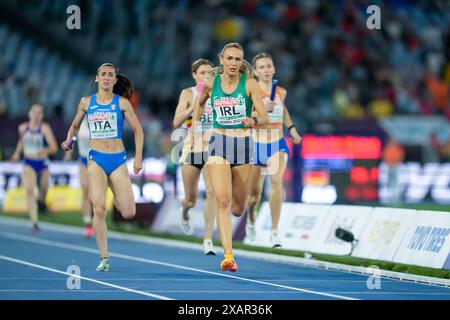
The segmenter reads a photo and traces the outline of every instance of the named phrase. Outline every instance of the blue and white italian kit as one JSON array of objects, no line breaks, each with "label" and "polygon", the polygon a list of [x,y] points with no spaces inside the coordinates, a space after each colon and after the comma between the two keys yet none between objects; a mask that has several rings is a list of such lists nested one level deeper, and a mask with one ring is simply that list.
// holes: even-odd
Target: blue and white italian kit
[{"label": "blue and white italian kit", "polygon": [[[86,113],[87,117],[90,137],[90,139],[121,139],[123,130],[123,113],[120,108],[119,101],[120,96],[115,93],[111,103],[104,105],[99,104],[96,99],[96,95],[95,94],[91,96],[90,103]],[[89,160],[95,161],[105,172],[108,176],[116,169],[126,162],[126,152],[124,151],[117,153],[106,153],[95,150],[89,149]]]},{"label": "blue and white italian kit", "polygon": [[40,127],[37,129],[31,129],[28,125],[22,137],[24,160],[24,164],[32,167],[36,174],[40,174],[42,170],[48,169],[49,160],[47,158],[43,159],[39,159],[43,150],[48,146],[47,142],[42,131]]}]

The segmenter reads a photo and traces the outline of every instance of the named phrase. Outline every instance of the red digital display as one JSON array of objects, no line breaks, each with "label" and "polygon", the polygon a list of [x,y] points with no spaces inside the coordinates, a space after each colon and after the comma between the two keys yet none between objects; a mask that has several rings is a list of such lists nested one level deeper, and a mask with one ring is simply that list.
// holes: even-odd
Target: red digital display
[{"label": "red digital display", "polygon": [[[303,185],[307,187],[325,187],[328,185],[335,187],[337,200],[343,200],[353,202],[373,202],[378,200],[378,178],[379,174],[378,163],[382,155],[382,144],[380,138],[373,136],[369,137],[353,136],[324,136],[304,135],[302,143],[302,156],[305,163],[303,171]],[[316,201],[321,196],[316,196]],[[311,198],[311,192],[307,194]]]},{"label": "red digital display", "polygon": [[356,166],[351,169],[350,174],[350,179],[351,183],[356,184],[360,184],[377,183],[378,179],[378,167],[367,168],[365,167],[360,166]]},{"label": "red digital display", "polygon": [[305,159],[311,158],[318,159],[334,159],[338,158],[343,159],[380,159],[382,152],[382,143],[378,137],[339,136],[322,136],[304,135],[302,142],[302,157]]}]

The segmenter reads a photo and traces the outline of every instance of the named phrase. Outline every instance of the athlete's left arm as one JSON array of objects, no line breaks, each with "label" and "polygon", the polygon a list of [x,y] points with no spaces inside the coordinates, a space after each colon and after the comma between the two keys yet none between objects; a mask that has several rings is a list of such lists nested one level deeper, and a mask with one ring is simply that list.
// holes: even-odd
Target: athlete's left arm
[{"label": "athlete's left arm", "polygon": [[268,115],[263,103],[260,89],[257,82],[254,78],[248,78],[246,82],[246,89],[248,94],[253,102],[254,108],[258,116],[257,117],[247,118],[244,119],[243,122],[246,126],[263,125],[267,123],[268,119]]},{"label": "athlete's left arm", "polygon": [[142,168],[143,145],[144,141],[144,136],[142,127],[137,117],[129,100],[121,97],[120,100],[120,106],[123,113],[125,117],[132,129],[134,133],[135,139],[135,149],[134,172],[137,176]]},{"label": "athlete's left arm", "polygon": [[57,152],[58,146],[53,132],[51,128],[47,123],[43,123],[42,126],[42,132],[47,142],[48,146],[49,147],[43,151],[47,154],[45,154],[44,157],[55,154]]},{"label": "athlete's left arm", "polygon": [[295,145],[296,144],[300,144],[302,139],[294,125],[287,108],[286,107],[285,103],[285,99],[287,95],[287,90],[283,88],[280,87],[280,95],[284,110],[283,115],[283,121],[284,125],[288,128],[289,132],[290,135]]}]

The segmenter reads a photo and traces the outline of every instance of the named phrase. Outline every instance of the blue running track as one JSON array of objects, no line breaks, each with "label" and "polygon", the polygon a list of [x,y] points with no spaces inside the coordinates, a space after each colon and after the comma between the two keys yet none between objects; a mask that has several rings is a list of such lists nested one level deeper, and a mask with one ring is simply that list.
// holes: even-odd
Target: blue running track
[{"label": "blue running track", "polygon": [[[236,273],[221,272],[219,268],[222,256],[205,256],[200,246],[195,245],[177,246],[151,239],[141,240],[137,237],[119,236],[110,236],[109,243],[111,266],[109,272],[96,272],[95,268],[99,261],[98,250],[94,239],[85,239],[81,228],[71,228],[42,223],[42,230],[37,234],[32,234],[29,222],[8,218],[0,218],[0,299],[87,300],[95,299],[126,300],[151,299],[202,300],[220,300],[230,296],[235,300],[297,300],[301,299],[316,300],[343,300],[364,299],[403,300],[416,299],[450,300],[450,288],[382,278],[381,289],[368,289],[366,275],[327,270],[240,256],[235,254],[240,270]],[[69,266],[76,266],[80,271],[80,279],[71,277]],[[77,283],[81,284],[79,288],[69,289]]]}]

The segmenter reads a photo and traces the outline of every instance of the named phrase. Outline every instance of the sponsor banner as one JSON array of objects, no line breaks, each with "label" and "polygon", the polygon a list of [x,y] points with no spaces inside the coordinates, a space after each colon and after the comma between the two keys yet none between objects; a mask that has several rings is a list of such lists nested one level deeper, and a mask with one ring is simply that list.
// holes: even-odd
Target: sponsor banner
[{"label": "sponsor banner", "polygon": [[[279,234],[280,240],[284,249],[300,250],[305,251],[310,249],[316,236],[317,236],[321,227],[325,220],[327,214],[332,206],[325,205],[315,205],[296,203],[283,203],[280,217],[279,228]],[[264,202],[258,214],[255,225],[256,233],[256,238],[254,242],[244,239],[244,243],[250,245],[255,245],[271,247],[270,236],[272,223],[272,219],[269,204],[268,202]]]},{"label": "sponsor banner", "polygon": [[[49,188],[46,199],[46,203],[48,211],[55,212],[60,212],[81,211],[82,201],[82,192],[81,188],[74,188],[67,186],[58,185]],[[26,195],[25,189],[22,187],[7,190],[5,199],[3,203],[3,212],[15,214],[28,213]],[[106,202],[106,210],[112,210],[113,202],[113,195],[110,189],[108,187]]]},{"label": "sponsor banner", "polygon": [[319,231],[311,249],[312,252],[340,255],[345,255],[350,253],[351,249],[351,244],[335,237],[335,230],[338,228],[342,228],[353,233],[355,239],[359,239],[361,237],[361,233],[368,220],[369,216],[373,209],[373,207],[340,205],[333,205]]},{"label": "sponsor banner", "polygon": [[443,267],[445,269],[449,269],[450,271],[450,251],[449,253]]},{"label": "sponsor banner", "polygon": [[417,217],[417,210],[407,209],[385,208],[374,208],[370,215],[366,225],[362,232],[357,245],[352,255],[358,257],[388,261],[392,261],[399,246],[410,225]]},{"label": "sponsor banner", "polygon": [[[177,199],[171,195],[166,197],[165,201],[163,203],[161,208],[155,218],[151,227],[152,231],[161,232],[166,232],[183,235],[180,225],[181,213],[181,199]],[[195,207],[189,210],[190,221],[194,231],[194,236],[203,237],[204,225],[203,211],[202,210],[204,201],[205,200],[199,197]]]},{"label": "sponsor banner", "polygon": [[400,163],[396,169],[396,174],[392,176],[397,178],[397,186],[389,188],[389,168],[383,161],[379,168],[379,195],[381,203],[387,203],[391,198],[393,192],[398,192],[403,201],[407,203],[418,203],[429,200],[441,204],[450,204],[450,163],[430,163],[422,164],[415,162]]},{"label": "sponsor banner", "polygon": [[446,264],[450,249],[450,215],[448,212],[428,211],[418,211],[417,217],[409,227],[394,257],[393,261],[401,263],[410,264],[438,268],[448,267],[448,263]]}]

